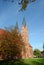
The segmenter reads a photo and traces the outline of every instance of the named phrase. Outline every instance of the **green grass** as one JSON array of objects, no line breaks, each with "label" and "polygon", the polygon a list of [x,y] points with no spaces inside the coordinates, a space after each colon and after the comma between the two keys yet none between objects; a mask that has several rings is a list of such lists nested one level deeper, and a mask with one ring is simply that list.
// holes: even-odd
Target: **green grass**
[{"label": "green grass", "polygon": [[8,60],[0,61],[0,65],[44,65],[44,59],[41,58],[37,59],[39,58],[34,58],[32,59],[26,59],[14,60],[8,61],[10,60],[6,61]]}]

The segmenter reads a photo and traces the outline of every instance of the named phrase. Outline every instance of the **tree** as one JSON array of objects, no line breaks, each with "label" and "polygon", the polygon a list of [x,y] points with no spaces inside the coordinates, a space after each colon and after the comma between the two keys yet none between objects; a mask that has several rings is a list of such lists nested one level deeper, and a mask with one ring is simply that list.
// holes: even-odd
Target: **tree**
[{"label": "tree", "polygon": [[42,57],[41,56],[41,53],[39,49],[35,49],[34,51],[34,55],[38,58]]},{"label": "tree", "polygon": [[18,31],[18,27],[16,27],[10,31],[6,30],[5,29],[5,33],[1,36],[0,45],[0,54],[2,54],[3,59],[13,59],[14,57],[14,60],[17,56],[17,58],[21,58],[21,53],[23,46],[22,42],[23,44],[22,39],[22,38]]},{"label": "tree", "polygon": [[28,5],[29,4],[36,1],[37,0],[3,0],[5,1],[12,2],[12,3],[17,1],[20,6],[21,4],[21,7],[19,11],[21,11],[25,10]]}]

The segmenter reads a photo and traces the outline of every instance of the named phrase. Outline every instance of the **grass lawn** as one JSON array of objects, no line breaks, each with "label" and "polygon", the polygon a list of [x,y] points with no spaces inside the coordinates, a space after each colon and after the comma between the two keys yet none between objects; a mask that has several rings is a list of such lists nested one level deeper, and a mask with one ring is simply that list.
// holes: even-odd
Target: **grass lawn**
[{"label": "grass lawn", "polygon": [[9,61],[5,60],[4,61],[0,61],[0,65],[44,65],[44,59],[41,58],[37,59],[39,58],[34,58],[32,59],[26,59],[14,60]]}]

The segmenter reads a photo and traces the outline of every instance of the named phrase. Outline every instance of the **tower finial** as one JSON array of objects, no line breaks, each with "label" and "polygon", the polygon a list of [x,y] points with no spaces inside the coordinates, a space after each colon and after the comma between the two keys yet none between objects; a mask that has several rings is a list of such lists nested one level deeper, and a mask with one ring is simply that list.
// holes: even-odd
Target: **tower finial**
[{"label": "tower finial", "polygon": [[18,22],[16,22],[15,29],[18,30]]},{"label": "tower finial", "polygon": [[24,17],[23,20],[22,25],[26,26],[26,22]]}]

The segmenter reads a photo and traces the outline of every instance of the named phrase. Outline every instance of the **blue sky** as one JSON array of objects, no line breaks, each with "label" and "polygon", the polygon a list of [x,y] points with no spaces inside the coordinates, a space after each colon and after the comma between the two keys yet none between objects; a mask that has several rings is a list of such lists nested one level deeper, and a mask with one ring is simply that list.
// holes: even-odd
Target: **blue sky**
[{"label": "blue sky", "polygon": [[43,50],[42,46],[44,41],[44,0],[37,0],[33,3],[29,4],[26,10],[27,11],[19,12],[17,11],[21,8],[20,7],[17,3],[13,3],[9,2],[10,3],[6,2],[2,1],[4,0],[0,0],[0,28],[3,28],[15,25],[18,20],[19,28],[21,29],[23,19],[25,16],[27,26],[28,28],[28,33],[29,41],[33,48],[33,49],[37,48],[41,50]]}]

